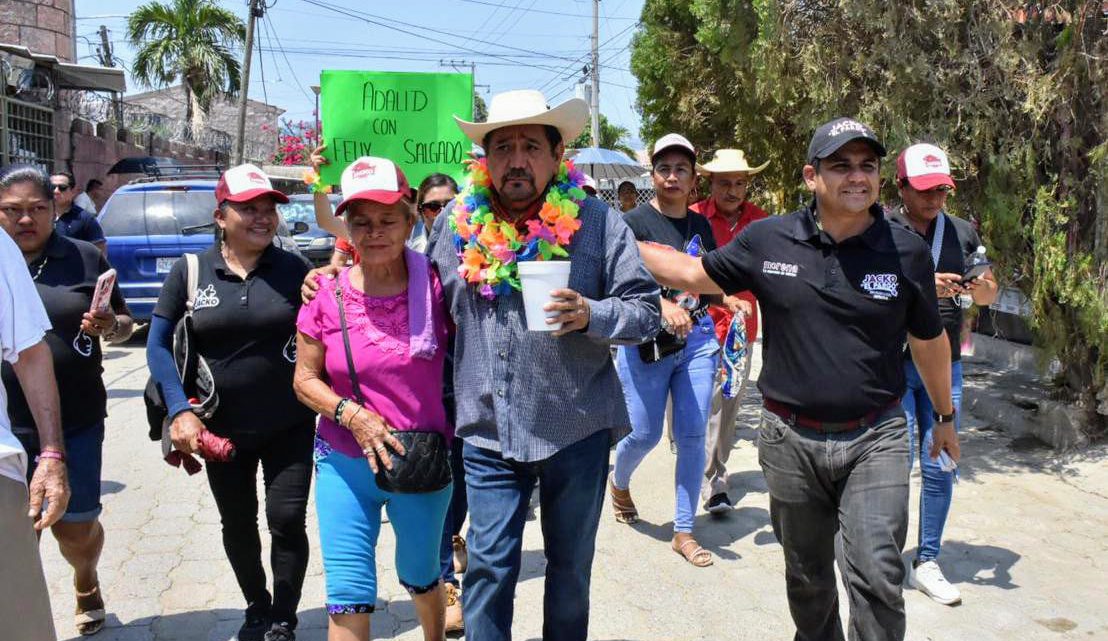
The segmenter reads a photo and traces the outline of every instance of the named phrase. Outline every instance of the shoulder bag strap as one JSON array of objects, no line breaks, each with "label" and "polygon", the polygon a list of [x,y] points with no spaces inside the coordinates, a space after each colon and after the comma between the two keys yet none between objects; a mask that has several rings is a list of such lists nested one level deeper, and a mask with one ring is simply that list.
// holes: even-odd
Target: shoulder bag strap
[{"label": "shoulder bag strap", "polygon": [[196,254],[186,253],[184,257],[186,261],[187,273],[187,291],[186,314],[191,314],[197,297],[199,272],[198,257]]},{"label": "shoulder bag strap", "polygon": [[359,404],[364,406],[365,402],[360,389],[357,377],[350,341],[344,306],[343,288],[340,275],[336,280],[336,285],[335,294],[339,312],[340,324],[348,370],[349,375],[352,387],[352,394],[354,398]]}]

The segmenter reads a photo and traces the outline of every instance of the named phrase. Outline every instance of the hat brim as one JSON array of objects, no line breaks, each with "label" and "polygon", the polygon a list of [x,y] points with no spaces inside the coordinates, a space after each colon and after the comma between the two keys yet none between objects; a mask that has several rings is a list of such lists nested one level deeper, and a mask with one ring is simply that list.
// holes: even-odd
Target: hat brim
[{"label": "hat brim", "polygon": [[268,195],[273,197],[278,203],[285,204],[289,203],[289,199],[287,195],[275,189],[258,188],[249,190],[235,194],[228,194],[223,200],[236,203],[241,203],[249,201],[259,197]]},{"label": "hat brim", "polygon": [[927,191],[939,186],[946,185],[953,189],[956,186],[950,175],[941,173],[936,173],[906,178],[913,189],[920,191]]},{"label": "hat brim", "polygon": [[874,139],[859,133],[842,140],[835,140],[826,145],[815,153],[812,157],[808,159],[809,164],[814,160],[819,159],[823,159],[834,153],[839,149],[849,143],[856,140],[861,140],[869,144],[877,153],[879,157],[883,157],[887,156],[887,150],[881,143]]},{"label": "hat brim", "polygon": [[400,201],[406,195],[398,191],[376,190],[364,190],[366,191],[357,192],[343,199],[336,208],[335,215],[339,216],[343,215],[349,204],[355,201],[362,201],[373,202],[385,205],[392,205]]},{"label": "hat brim", "polygon": [[510,126],[533,125],[553,126],[559,130],[563,140],[567,145],[577,138],[584,129],[589,117],[589,107],[583,99],[573,98],[557,106],[539,114],[515,119],[481,123],[466,121],[456,116],[454,118],[459,128],[476,145],[483,146],[485,137],[494,130]]},{"label": "hat brim", "polygon": [[764,170],[769,165],[769,160],[762,164],[754,167],[747,166],[728,166],[722,163],[709,162],[702,165],[698,165],[697,169],[700,173],[709,174],[737,173],[756,174]]}]

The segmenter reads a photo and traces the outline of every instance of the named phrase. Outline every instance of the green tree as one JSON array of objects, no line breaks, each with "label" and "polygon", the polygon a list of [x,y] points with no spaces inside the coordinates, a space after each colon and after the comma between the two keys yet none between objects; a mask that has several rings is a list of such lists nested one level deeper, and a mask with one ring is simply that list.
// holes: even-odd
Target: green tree
[{"label": "green tree", "polygon": [[[619,151],[634,159],[635,153],[628,144],[630,133],[627,128],[609,122],[605,115],[601,114],[599,118],[599,147]],[[568,148],[577,149],[591,147],[591,129],[587,127],[572,143],[567,145]]]},{"label": "green tree", "polygon": [[140,6],[128,17],[127,38],[137,50],[131,71],[139,81],[150,87],[162,88],[180,80],[184,92],[187,126],[193,130],[199,130],[214,98],[238,93],[240,86],[240,64],[232,49],[242,45],[245,39],[245,27],[242,20],[233,13],[216,5],[212,0],[171,0],[170,4],[154,1]]},{"label": "green tree", "polygon": [[488,113],[487,110],[487,106],[483,98],[476,92],[474,94],[474,122],[486,122]]},{"label": "green tree", "polygon": [[[1103,428],[1105,418],[1093,416],[1098,390],[1108,397],[1108,143],[1108,36],[1100,1],[1071,0],[1025,10],[1010,2],[946,0],[647,0],[632,48],[632,69],[639,81],[638,104],[646,140],[668,130],[681,131],[703,150],[738,145],[754,159],[772,161],[761,179],[767,204],[783,212],[809,197],[799,177],[809,136],[816,125],[838,115],[855,116],[882,131],[892,154],[913,142],[931,141],[949,150],[960,191],[949,201],[953,212],[977,219],[1002,284],[1019,288],[1031,299],[1037,342],[1064,365],[1060,382]],[[892,180],[886,180],[886,202],[896,198]],[[893,162],[883,169],[891,177]]]}]

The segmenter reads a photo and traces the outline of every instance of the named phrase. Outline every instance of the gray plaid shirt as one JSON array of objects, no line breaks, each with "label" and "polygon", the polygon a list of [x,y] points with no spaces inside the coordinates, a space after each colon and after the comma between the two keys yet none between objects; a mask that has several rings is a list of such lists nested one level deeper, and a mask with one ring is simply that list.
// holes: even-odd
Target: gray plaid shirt
[{"label": "gray plaid shirt", "polygon": [[633,234],[618,212],[599,200],[589,196],[578,213],[582,224],[567,248],[572,263],[569,287],[590,300],[591,318],[588,330],[560,337],[527,330],[521,293],[514,291],[490,301],[482,297],[475,286],[466,284],[457,273],[459,262],[448,223],[452,206],[435,220],[427,253],[438,268],[457,331],[454,360],[454,382],[457,435],[474,446],[499,451],[504,458],[522,462],[540,461],[600,430],[611,430],[613,443],[631,430],[621,385],[610,357],[610,344],[637,344],[652,338],[660,328],[660,290],[642,263]]}]

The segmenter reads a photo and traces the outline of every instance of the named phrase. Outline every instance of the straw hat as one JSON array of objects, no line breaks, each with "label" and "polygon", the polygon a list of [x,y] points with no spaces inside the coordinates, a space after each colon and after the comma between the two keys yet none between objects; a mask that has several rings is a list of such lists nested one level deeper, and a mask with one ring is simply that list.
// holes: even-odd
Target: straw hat
[{"label": "straw hat", "polygon": [[769,161],[755,167],[751,167],[746,159],[743,151],[736,149],[719,149],[713,155],[712,160],[697,167],[701,173],[713,174],[718,173],[731,173],[742,172],[753,175],[759,173],[768,165]]},{"label": "straw hat", "polygon": [[509,126],[526,125],[549,125],[558,129],[564,142],[568,143],[574,140],[584,129],[589,116],[589,108],[586,102],[579,98],[573,98],[553,108],[549,107],[543,93],[533,90],[515,90],[494,95],[489,105],[487,121],[482,123],[466,121],[454,116],[455,121],[466,136],[477,145],[482,145],[486,135],[493,130]]}]

